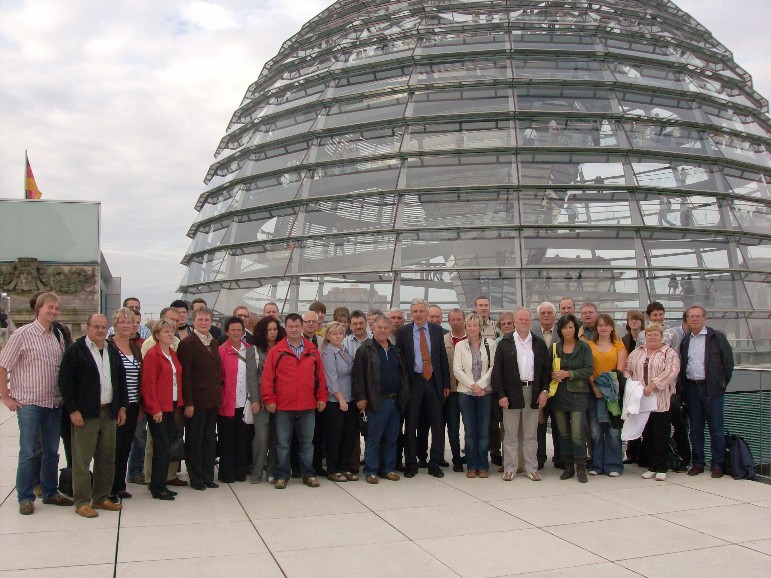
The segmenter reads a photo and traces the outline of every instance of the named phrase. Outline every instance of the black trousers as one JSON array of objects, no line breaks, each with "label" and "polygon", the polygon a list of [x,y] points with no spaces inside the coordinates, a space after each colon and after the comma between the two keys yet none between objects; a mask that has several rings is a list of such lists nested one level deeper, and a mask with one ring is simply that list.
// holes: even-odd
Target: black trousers
[{"label": "black trousers", "polygon": [[216,428],[218,408],[201,409],[195,408],[193,416],[185,420],[185,460],[191,484],[198,486],[212,483],[214,479],[214,467],[216,451]]},{"label": "black trousers", "polygon": [[72,425],[69,411],[64,406],[62,409],[61,427],[61,431],[60,435],[64,450],[67,467],[72,467],[72,443],[71,439],[72,429]]},{"label": "black trousers", "polygon": [[126,490],[126,476],[129,456],[136,429],[140,407],[139,402],[129,403],[126,413],[126,421],[122,426],[118,426],[116,430],[115,469],[114,479],[111,493],[116,494],[117,492]]},{"label": "black trousers", "polygon": [[405,458],[405,466],[409,468],[417,468],[417,443],[421,412],[425,409],[427,419],[431,432],[431,446],[428,464],[430,468],[439,468],[439,462],[443,460],[444,444],[443,403],[440,392],[433,377],[427,381],[420,375],[415,374],[413,378],[409,404],[405,424],[405,431],[407,439],[407,450]]},{"label": "black trousers", "polygon": [[689,436],[688,416],[687,411],[684,411],[680,395],[674,395],[671,400],[669,414],[673,430],[673,438],[677,447],[681,459],[686,463],[690,463],[692,457]]},{"label": "black trousers", "polygon": [[167,475],[169,465],[170,447],[171,441],[176,435],[176,428],[175,413],[173,412],[163,412],[161,423],[156,423],[152,416],[148,416],[147,422],[150,433],[153,439],[153,450],[151,479],[149,483],[149,488],[152,493],[157,493],[166,490]]},{"label": "black trousers", "polygon": [[324,427],[326,438],[325,444],[328,475],[350,470],[350,459],[359,437],[358,426],[358,410],[354,401],[348,404],[348,410],[343,412],[338,402],[328,402],[323,414],[326,423]]},{"label": "black trousers", "polygon": [[669,412],[651,412],[643,432],[643,445],[648,456],[649,470],[658,473],[666,473],[668,470],[668,453],[671,423]]},{"label": "black trousers", "polygon": [[547,460],[546,442],[547,426],[548,421],[551,421],[552,440],[554,449],[553,463],[559,466],[562,462],[560,448],[559,433],[557,423],[551,401],[549,400],[543,410],[543,423],[539,422],[537,430],[537,458],[539,466],[543,466]]},{"label": "black trousers", "polygon": [[315,411],[315,419],[313,441],[314,452],[313,455],[313,465],[317,472],[323,469],[323,462],[326,456],[325,446],[326,436],[325,431],[326,421],[322,413]]},{"label": "black trousers", "polygon": [[218,472],[218,479],[224,483],[231,483],[245,480],[251,464],[251,444],[254,430],[252,425],[244,423],[243,418],[244,407],[235,408],[235,414],[231,417],[217,415],[217,427],[220,456]]}]

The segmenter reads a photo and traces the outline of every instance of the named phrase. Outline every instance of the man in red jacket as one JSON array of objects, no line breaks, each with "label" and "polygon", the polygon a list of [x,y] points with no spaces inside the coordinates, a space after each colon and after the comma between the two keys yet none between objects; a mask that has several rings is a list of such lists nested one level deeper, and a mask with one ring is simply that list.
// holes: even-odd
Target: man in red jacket
[{"label": "man in red jacket", "polygon": [[302,335],[303,321],[300,315],[292,313],[285,317],[286,337],[269,350],[262,375],[261,392],[266,409],[275,415],[277,438],[277,458],[274,473],[276,489],[285,489],[291,473],[289,456],[293,434],[298,435],[301,472],[304,483],[310,487],[320,486],[313,465],[313,446],[312,441],[315,421],[314,412],[324,410],[328,395],[323,367],[318,349]]}]

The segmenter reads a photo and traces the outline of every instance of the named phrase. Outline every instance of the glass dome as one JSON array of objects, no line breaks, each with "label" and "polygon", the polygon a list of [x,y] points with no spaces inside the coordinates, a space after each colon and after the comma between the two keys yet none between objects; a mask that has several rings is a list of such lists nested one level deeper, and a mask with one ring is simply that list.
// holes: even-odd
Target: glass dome
[{"label": "glass dome", "polygon": [[740,353],[770,351],[771,198],[771,128],[767,101],[752,88],[751,78],[705,28],[671,2],[657,0],[551,1],[339,1],[330,6],[289,39],[248,89],[218,146],[196,206],[200,213],[188,232],[192,242],[182,262],[189,268],[179,290],[189,296],[202,296],[222,313],[243,302],[257,309],[274,300],[285,313],[304,309],[314,300],[361,309],[401,307],[417,296],[444,307],[471,308],[478,294],[489,295],[494,312],[571,296],[577,302],[591,301],[621,320],[627,310],[658,299],[674,322],[687,304],[706,306],[713,326],[724,329]]}]

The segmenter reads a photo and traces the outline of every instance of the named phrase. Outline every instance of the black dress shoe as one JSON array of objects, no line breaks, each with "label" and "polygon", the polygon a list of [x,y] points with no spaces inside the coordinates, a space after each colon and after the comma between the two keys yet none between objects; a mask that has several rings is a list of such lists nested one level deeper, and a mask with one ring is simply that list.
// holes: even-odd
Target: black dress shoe
[{"label": "black dress shoe", "polygon": [[438,478],[442,478],[444,477],[444,473],[440,468],[436,467],[428,469],[428,473],[432,476]]},{"label": "black dress shoe", "polygon": [[206,485],[194,483],[191,483],[190,485],[192,489],[199,491],[207,490],[206,489]]},{"label": "black dress shoe", "polygon": [[448,467],[451,465],[445,460],[443,459],[438,462],[438,463],[440,467]]},{"label": "black dress shoe", "polygon": [[407,478],[412,478],[416,476],[418,472],[417,468],[413,467],[407,467],[404,472],[404,477]]},{"label": "black dress shoe", "polygon": [[455,463],[457,464],[453,464],[453,472],[463,472],[464,470],[463,464],[461,463]]},{"label": "black dress shoe", "polygon": [[171,501],[175,500],[175,496],[171,491],[165,490],[167,491],[156,492],[152,492],[152,498],[167,501]]},{"label": "black dress shoe", "polygon": [[207,488],[212,488],[210,489],[219,488],[219,484],[218,484],[214,482],[205,482],[206,489]]},{"label": "black dress shoe", "polygon": [[124,490],[120,490],[122,491],[117,492],[117,496],[122,499],[128,499],[132,498],[132,494]]},{"label": "black dress shoe", "polygon": [[178,494],[178,492],[171,490],[167,488],[166,487],[165,491],[173,496],[177,496]]},{"label": "black dress shoe", "polygon": [[418,469],[423,468],[427,468],[428,466],[427,462],[424,460],[419,460],[417,464]]}]

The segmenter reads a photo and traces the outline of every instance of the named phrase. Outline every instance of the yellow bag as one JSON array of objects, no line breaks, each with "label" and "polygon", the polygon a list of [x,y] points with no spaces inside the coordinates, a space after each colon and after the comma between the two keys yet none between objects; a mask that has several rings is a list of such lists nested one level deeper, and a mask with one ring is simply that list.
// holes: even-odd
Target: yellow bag
[{"label": "yellow bag", "polygon": [[[552,371],[559,371],[561,363],[560,359],[556,353],[556,343],[553,343],[552,346],[553,351],[552,366]],[[549,385],[549,390],[548,397],[552,397],[556,394],[559,383],[559,380],[553,379],[552,380]]]}]

